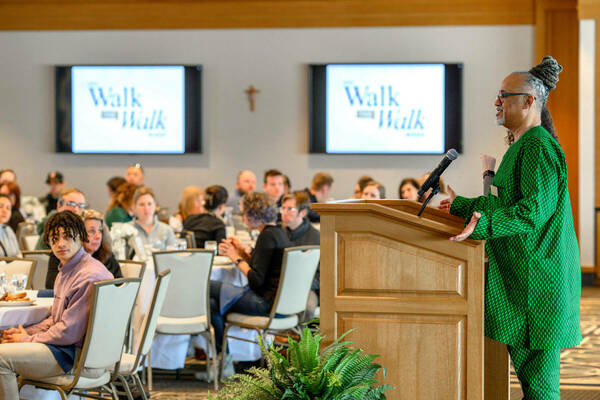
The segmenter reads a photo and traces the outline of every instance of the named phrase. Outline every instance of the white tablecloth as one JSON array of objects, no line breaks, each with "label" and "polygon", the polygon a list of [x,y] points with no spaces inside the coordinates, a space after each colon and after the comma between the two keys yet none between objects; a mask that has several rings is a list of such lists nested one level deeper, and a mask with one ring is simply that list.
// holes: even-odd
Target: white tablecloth
[{"label": "white tablecloth", "polygon": [[[175,369],[183,368],[190,343],[190,335],[157,335],[153,342],[151,351],[152,368]],[[148,259],[146,268],[140,288],[139,300],[135,307],[134,318],[134,342],[135,344],[145,315],[148,311],[150,305],[155,279],[155,273],[152,259]],[[211,273],[211,280],[227,282],[237,286],[244,286],[248,284],[247,277],[232,263],[224,263],[222,256],[215,260],[221,265],[213,265]],[[237,340],[228,339],[229,351],[234,361],[254,361],[260,358],[261,354],[258,345]],[[246,338],[250,340],[255,340],[257,331],[234,327],[229,330],[230,335]],[[203,337],[195,335],[193,342],[195,346],[206,350],[207,346]]]},{"label": "white tablecloth", "polygon": [[[20,323],[24,326],[32,325],[41,321],[49,315],[53,300],[53,298],[37,298],[35,301],[35,305],[30,306],[8,307],[0,307],[0,330],[4,330],[9,328],[18,326]],[[31,291],[27,296],[35,296],[36,291]]]}]

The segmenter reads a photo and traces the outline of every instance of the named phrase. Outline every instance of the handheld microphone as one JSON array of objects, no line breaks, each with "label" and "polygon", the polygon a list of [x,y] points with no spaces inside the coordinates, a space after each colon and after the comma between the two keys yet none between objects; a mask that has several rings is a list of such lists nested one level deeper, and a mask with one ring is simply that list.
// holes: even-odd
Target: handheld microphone
[{"label": "handheld microphone", "polygon": [[446,154],[439,164],[430,174],[426,181],[422,185],[418,192],[418,196],[421,197],[437,182],[442,174],[449,165],[454,160],[458,157],[458,152],[454,149],[450,149]]}]

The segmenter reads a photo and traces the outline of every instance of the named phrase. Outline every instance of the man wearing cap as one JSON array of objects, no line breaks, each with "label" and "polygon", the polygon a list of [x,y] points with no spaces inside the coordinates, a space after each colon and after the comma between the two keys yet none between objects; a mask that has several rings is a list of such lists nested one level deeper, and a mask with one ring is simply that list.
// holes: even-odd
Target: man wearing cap
[{"label": "man wearing cap", "polygon": [[49,214],[53,210],[57,209],[57,205],[59,194],[66,184],[65,185],[64,179],[62,173],[57,171],[53,171],[48,173],[46,180],[46,184],[49,185],[50,192],[40,201],[44,204],[46,210],[46,214]]}]

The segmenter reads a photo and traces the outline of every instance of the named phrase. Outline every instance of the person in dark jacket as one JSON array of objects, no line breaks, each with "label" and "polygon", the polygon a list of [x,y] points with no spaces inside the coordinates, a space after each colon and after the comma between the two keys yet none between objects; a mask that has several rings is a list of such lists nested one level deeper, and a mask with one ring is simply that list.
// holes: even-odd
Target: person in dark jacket
[{"label": "person in dark jacket", "polygon": [[249,193],[244,196],[242,205],[243,219],[250,230],[256,229],[260,232],[253,250],[246,248],[236,238],[228,238],[219,245],[219,253],[230,258],[248,279],[248,287],[240,292],[240,296],[225,305],[220,303],[221,291],[225,284],[221,282],[211,281],[210,292],[211,320],[215,333],[217,350],[220,351],[224,330],[226,316],[228,312],[236,312],[248,315],[265,316],[269,315],[278,288],[281,271],[284,250],[291,245],[285,231],[279,226],[275,225],[278,212],[275,202],[264,193]]},{"label": "person in dark jacket", "polygon": [[[320,245],[320,234],[319,230],[315,229],[307,218],[307,213],[310,208],[310,203],[308,197],[305,192],[297,192],[284,196],[281,209],[282,223],[290,240],[292,246],[316,245]],[[320,288],[320,265],[316,272],[311,288],[312,292],[307,305],[307,311],[311,316],[319,302]]]},{"label": "person in dark jacket", "polygon": [[207,188],[204,193],[204,208],[207,212],[188,216],[183,223],[183,229],[187,231],[193,231],[196,239],[196,246],[204,249],[206,241],[215,241],[219,243],[226,238],[226,232],[225,225],[221,217],[225,211],[228,194],[227,190],[223,186],[215,185]]},{"label": "person in dark jacket", "polygon": [[[309,203],[320,203],[325,202],[328,200],[334,180],[332,176],[326,172],[319,172],[313,176],[310,188],[303,189],[306,194],[307,194]],[[308,208],[306,216],[310,222],[320,222],[320,217],[318,213]]]},{"label": "person in dark jacket", "polygon": [[[110,235],[108,229],[104,223],[102,214],[95,210],[82,210],[82,215],[87,233],[87,241],[83,242],[84,250],[94,258],[101,262],[111,272],[115,279],[123,277],[120,266],[112,252]],[[54,282],[58,274],[59,259],[52,253],[49,260],[49,264],[48,273],[46,279],[46,288],[50,289],[54,287]]]}]

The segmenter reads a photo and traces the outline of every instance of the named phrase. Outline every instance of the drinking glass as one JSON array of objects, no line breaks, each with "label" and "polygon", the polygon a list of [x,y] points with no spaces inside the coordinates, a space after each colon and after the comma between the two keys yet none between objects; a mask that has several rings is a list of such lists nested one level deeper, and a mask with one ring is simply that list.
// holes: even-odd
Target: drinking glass
[{"label": "drinking glass", "polygon": [[205,241],[205,249],[212,250],[214,251],[215,255],[217,255],[217,248],[218,250],[217,242],[215,241]]}]

